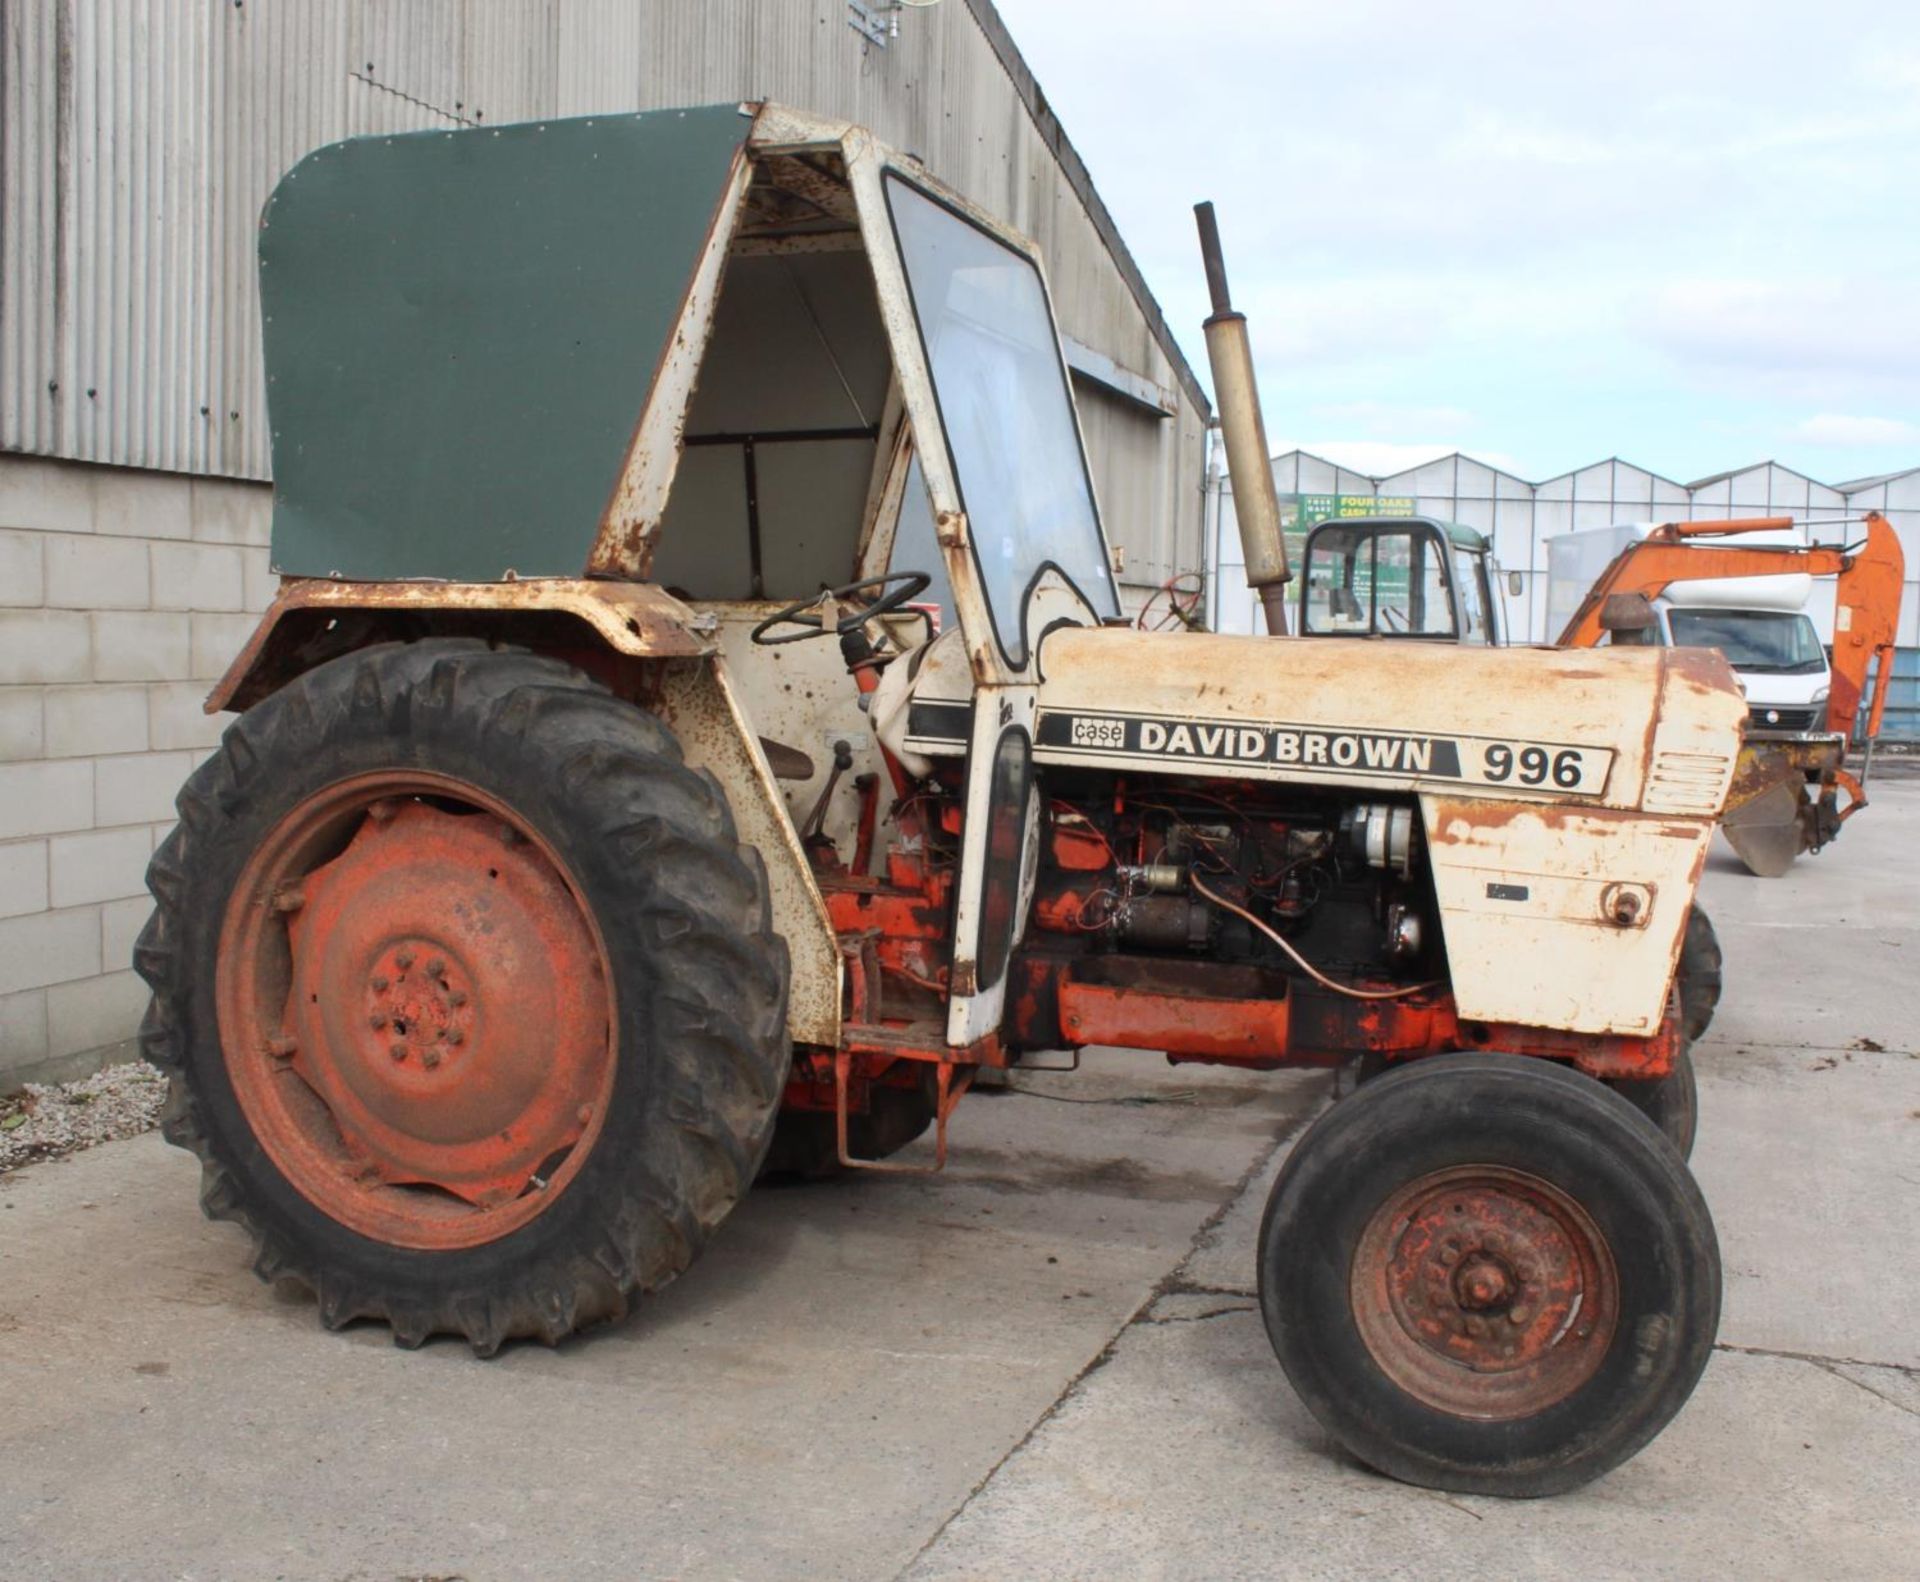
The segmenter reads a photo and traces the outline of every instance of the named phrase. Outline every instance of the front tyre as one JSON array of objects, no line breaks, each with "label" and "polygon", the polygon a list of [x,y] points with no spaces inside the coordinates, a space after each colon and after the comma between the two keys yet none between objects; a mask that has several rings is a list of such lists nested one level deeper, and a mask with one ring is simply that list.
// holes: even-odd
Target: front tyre
[{"label": "front tyre", "polygon": [[630,1294],[664,1284],[689,1263],[751,1181],[766,1148],[786,1069],[786,963],[756,856],[739,845],[719,786],[688,767],[662,724],[555,661],[464,641],[369,648],[319,666],[243,715],[179,794],[180,822],[149,869],[156,907],[135,956],[155,995],[142,1032],[143,1053],[172,1077],[166,1136],[203,1159],[202,1207],[251,1231],[262,1277],[292,1277],[315,1290],[323,1322],[384,1319],[403,1345],[458,1332],[484,1355],[519,1335],[550,1341],[624,1311]]},{"label": "front tyre", "polygon": [[1694,1182],[1670,1144],[1624,1101],[1590,1079],[1542,1061],[1501,1055],[1455,1054],[1426,1059],[1370,1082],[1322,1116],[1297,1145],[1278,1178],[1259,1235],[1259,1290],[1269,1336],[1287,1376],[1316,1418],[1357,1457],[1399,1480],[1454,1492],[1536,1497],[1574,1489],[1623,1462],[1658,1434],[1689,1396],[1710,1354],[1720,1313],[1720,1261],[1710,1217]]}]

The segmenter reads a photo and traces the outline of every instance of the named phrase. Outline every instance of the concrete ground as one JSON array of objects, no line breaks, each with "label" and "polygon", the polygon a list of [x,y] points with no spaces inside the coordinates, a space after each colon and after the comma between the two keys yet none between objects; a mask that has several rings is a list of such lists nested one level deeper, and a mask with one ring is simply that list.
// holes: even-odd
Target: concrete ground
[{"label": "concrete ground", "polygon": [[1252,1297],[1253,1235],[1273,1169],[1328,1092],[1324,1074],[1253,1078],[1110,1055],[1076,1078],[1021,1075],[1021,1092],[969,1098],[954,1126],[955,1161],[945,1178],[874,1177],[755,1193],[695,1271],[625,1325],[552,1352],[526,1345],[487,1365],[449,1341],[402,1353],[376,1327],[325,1335],[309,1305],[253,1281],[240,1235],[198,1216],[193,1162],[148,1135],[0,1179],[0,1578],[397,1578],[401,1577],[998,1578],[1914,1576],[1920,1546],[1920,1250],[1920,1036],[1907,995],[1920,959],[1920,780],[1888,781],[1839,846],[1778,881],[1756,881],[1719,855],[1705,890],[1727,952],[1727,996],[1699,1059],[1703,1118],[1695,1167],[1716,1216],[1728,1270],[1721,1345],[1696,1395],[1666,1434],[1628,1465],[1575,1496],[1531,1504],[1441,1496],[1393,1484],[1346,1460],[1299,1405],[1269,1353]]}]

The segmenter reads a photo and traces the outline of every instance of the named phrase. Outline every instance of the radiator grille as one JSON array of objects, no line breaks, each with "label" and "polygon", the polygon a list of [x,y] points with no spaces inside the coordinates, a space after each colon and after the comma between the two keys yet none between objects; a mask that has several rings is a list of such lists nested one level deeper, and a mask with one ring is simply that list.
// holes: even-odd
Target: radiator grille
[{"label": "radiator grille", "polygon": [[1722,754],[1667,750],[1656,751],[1642,802],[1645,811],[1708,815],[1718,812],[1734,765],[1731,758]]},{"label": "radiator grille", "polygon": [[1748,719],[1748,730],[1756,731],[1806,733],[1824,728],[1824,708],[1819,706],[1800,707],[1757,706],[1750,709]]}]

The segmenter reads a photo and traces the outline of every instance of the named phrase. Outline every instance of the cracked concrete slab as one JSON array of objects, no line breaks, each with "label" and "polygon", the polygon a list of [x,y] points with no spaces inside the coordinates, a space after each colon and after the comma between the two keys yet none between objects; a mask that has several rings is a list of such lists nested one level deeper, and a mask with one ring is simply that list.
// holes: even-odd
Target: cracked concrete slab
[{"label": "cracked concrete slab", "polygon": [[0,1578],[519,1576],[892,1577],[1143,1305],[1262,1158],[1317,1105],[1322,1078],[1170,1069],[1153,1057],[1097,1053],[1078,1077],[1018,1076],[1022,1092],[975,1096],[958,1113],[946,1177],[872,1176],[755,1191],[695,1269],[623,1325],[550,1350],[523,1345],[486,1364],[449,1340],[406,1354],[373,1325],[329,1336],[305,1299],[286,1299],[253,1279],[239,1232],[200,1219],[194,1162],[151,1135],[15,1174],[0,1190]]},{"label": "cracked concrete slab", "polygon": [[1137,1579],[1141,1582],[1267,1582],[1276,1577],[1482,1582],[1486,1576],[1691,1582],[1701,1577],[1882,1579],[1908,1573],[1920,1534],[1910,1483],[1920,1459],[1920,1419],[1811,1363],[1730,1353],[1717,1356],[1694,1400],[1669,1431],[1629,1464],[1577,1494],[1530,1503],[1438,1494],[1394,1483],[1347,1459],[1279,1380],[1258,1314],[1238,1308],[1202,1321],[1137,1324],[906,1574],[915,1582],[969,1582],[978,1578]]}]

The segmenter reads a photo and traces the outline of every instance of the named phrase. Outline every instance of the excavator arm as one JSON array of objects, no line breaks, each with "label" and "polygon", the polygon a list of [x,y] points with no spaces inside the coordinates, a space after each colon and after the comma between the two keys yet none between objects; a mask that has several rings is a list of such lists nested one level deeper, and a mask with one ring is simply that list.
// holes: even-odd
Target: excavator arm
[{"label": "excavator arm", "polygon": [[[1603,633],[1602,615],[1609,597],[1637,594],[1652,600],[1674,582],[1795,574],[1837,577],[1829,728],[1850,741],[1872,663],[1877,657],[1890,676],[1904,572],[1904,557],[1898,537],[1888,520],[1876,511],[1865,518],[1866,539],[1850,546],[1743,546],[1700,542],[1749,532],[1793,527],[1791,516],[1666,524],[1622,552],[1599,578],[1558,639],[1557,647],[1596,647]],[[1879,731],[1887,692],[1883,686],[1876,692],[1865,734],[1871,740]]]},{"label": "excavator arm", "polygon": [[1863,734],[1869,744],[1880,732],[1890,678],[1904,574],[1903,549],[1889,521],[1877,511],[1865,517],[1866,538],[1850,545],[1754,546],[1703,542],[1794,526],[1791,516],[1666,524],[1620,553],[1596,582],[1557,640],[1560,647],[1595,647],[1607,629],[1610,601],[1656,598],[1675,582],[1791,574],[1836,577],[1836,605],[1828,714],[1829,736],[1813,740],[1748,740],[1736,771],[1722,825],[1731,845],[1755,873],[1772,877],[1784,872],[1800,850],[1817,849],[1836,834],[1842,822],[1867,804],[1863,782],[1844,763],[1875,661],[1879,676]]}]

